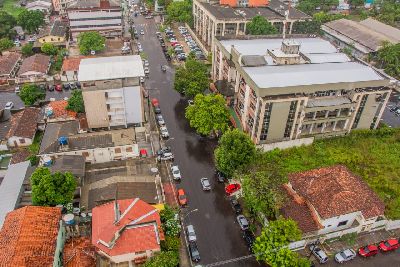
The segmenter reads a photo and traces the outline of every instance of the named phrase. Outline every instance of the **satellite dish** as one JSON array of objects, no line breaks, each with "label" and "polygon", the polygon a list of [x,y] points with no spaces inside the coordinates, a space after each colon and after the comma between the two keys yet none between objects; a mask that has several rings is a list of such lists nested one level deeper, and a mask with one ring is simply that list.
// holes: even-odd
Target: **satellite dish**
[{"label": "satellite dish", "polygon": [[154,167],[149,170],[153,173],[158,173],[158,168],[157,168]]},{"label": "satellite dish", "polygon": [[95,55],[97,53],[93,50],[91,50],[90,54],[93,55]]}]

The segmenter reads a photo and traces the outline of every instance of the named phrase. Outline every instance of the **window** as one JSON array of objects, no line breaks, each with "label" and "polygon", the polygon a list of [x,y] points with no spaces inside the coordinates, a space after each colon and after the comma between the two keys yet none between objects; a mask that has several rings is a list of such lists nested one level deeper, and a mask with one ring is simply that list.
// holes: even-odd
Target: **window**
[{"label": "window", "polygon": [[82,152],[82,156],[86,158],[87,157],[89,157],[89,153],[87,152]]},{"label": "window", "polygon": [[132,147],[127,147],[126,150],[126,152],[132,152],[133,151]]},{"label": "window", "polygon": [[19,139],[19,141],[22,145],[23,144],[25,143],[25,139]]},{"label": "window", "polygon": [[342,221],[338,223],[338,227],[343,226],[345,226],[348,222],[348,220],[344,221]]},{"label": "window", "polygon": [[119,153],[117,154],[121,153],[121,148],[115,148],[114,152],[115,150],[115,153]]}]

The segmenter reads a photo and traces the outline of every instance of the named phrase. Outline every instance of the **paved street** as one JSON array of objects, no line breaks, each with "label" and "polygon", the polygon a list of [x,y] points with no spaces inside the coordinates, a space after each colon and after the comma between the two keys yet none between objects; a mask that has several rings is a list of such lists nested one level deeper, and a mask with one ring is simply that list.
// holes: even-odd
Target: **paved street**
[{"label": "paved street", "polygon": [[[216,143],[208,141],[199,141],[196,134],[189,126],[184,116],[184,110],[186,106],[186,101],[172,89],[174,70],[170,64],[166,73],[161,72],[160,65],[168,64],[163,54],[155,34],[156,26],[153,19],[147,21],[142,15],[134,19],[137,30],[144,29],[146,35],[140,35],[139,40],[149,58],[150,66],[150,75],[146,82],[146,86],[150,91],[150,96],[158,98],[166,124],[171,136],[170,140],[165,143],[172,147],[175,157],[175,163],[179,165],[181,170],[183,179],[176,187],[184,189],[188,197],[189,205],[183,211],[183,216],[193,209],[200,209],[186,217],[185,224],[193,223],[198,239],[198,245],[201,256],[201,264],[203,265],[243,256],[249,254],[241,235],[241,231],[235,220],[234,212],[225,198],[222,185],[216,183],[214,178],[213,151]],[[200,177],[207,177],[211,179],[213,187],[212,192],[203,192],[200,183]],[[260,266],[252,259],[222,265],[225,266]]]}]

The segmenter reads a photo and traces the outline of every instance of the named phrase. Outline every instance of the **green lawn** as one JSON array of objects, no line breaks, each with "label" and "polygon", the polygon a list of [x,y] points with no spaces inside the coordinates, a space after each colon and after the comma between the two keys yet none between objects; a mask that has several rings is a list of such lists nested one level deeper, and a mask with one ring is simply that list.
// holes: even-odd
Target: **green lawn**
[{"label": "green lawn", "polygon": [[276,150],[265,153],[261,155],[256,164],[268,172],[270,167],[281,171],[285,176],[289,173],[303,171],[321,167],[339,164],[344,164],[356,174],[363,178],[385,203],[386,207],[385,215],[389,218],[394,219],[400,219],[400,129],[392,129],[385,127],[378,130],[368,131],[370,130],[354,131],[349,136],[320,140],[316,140],[313,145],[283,150]]},{"label": "green lawn", "polygon": [[4,0],[3,6],[0,10],[3,10],[12,15],[15,17],[17,17],[24,9],[25,8],[19,7],[18,2],[18,0]]}]

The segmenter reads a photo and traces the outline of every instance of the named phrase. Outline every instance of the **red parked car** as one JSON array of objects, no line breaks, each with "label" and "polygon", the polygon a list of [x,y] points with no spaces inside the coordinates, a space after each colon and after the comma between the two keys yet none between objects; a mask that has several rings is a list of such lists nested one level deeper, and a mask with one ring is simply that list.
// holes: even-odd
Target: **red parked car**
[{"label": "red parked car", "polygon": [[227,195],[231,195],[233,193],[237,191],[241,188],[241,185],[237,183],[233,184],[229,184],[229,185],[225,187],[225,191]]},{"label": "red parked car", "polygon": [[62,90],[62,85],[61,84],[57,84],[56,86],[55,84],[55,90],[61,92]]},{"label": "red parked car", "polygon": [[363,257],[368,257],[376,255],[378,252],[378,247],[374,245],[368,245],[364,247],[363,247],[358,250],[359,255]]},{"label": "red parked car", "polygon": [[395,250],[399,248],[400,246],[399,240],[393,238],[385,241],[382,241],[379,245],[379,249],[384,252]]},{"label": "red parked car", "polygon": [[154,107],[158,107],[159,106],[159,102],[158,99],[154,98],[151,100],[151,102],[153,106]]},{"label": "red parked car", "polygon": [[187,198],[183,189],[179,189],[177,193],[178,197],[178,201],[181,206],[186,206],[187,204]]}]

